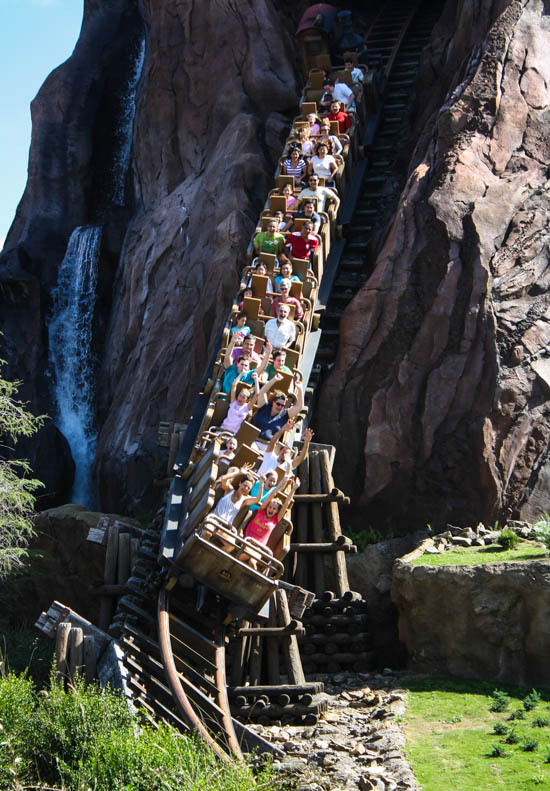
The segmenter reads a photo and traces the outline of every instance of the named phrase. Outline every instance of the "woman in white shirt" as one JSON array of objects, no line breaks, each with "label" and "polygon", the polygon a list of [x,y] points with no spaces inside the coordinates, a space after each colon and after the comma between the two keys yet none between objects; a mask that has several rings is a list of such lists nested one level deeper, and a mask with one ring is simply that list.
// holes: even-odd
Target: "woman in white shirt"
[{"label": "woman in white shirt", "polygon": [[328,153],[328,148],[327,144],[323,142],[318,142],[316,149],[316,155],[310,160],[309,167],[309,172],[314,173],[320,177],[325,179],[326,186],[334,186],[334,174],[339,166],[334,157]]}]

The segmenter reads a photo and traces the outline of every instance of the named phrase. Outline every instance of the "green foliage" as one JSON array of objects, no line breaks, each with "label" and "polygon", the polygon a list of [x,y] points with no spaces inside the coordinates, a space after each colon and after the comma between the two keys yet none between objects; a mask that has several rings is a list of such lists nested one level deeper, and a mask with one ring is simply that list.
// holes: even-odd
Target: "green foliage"
[{"label": "green foliage", "polygon": [[492,700],[490,711],[496,712],[500,712],[505,711],[510,703],[510,698],[508,694],[500,690],[496,690],[491,694]]},{"label": "green foliage", "polygon": [[538,717],[533,720],[533,727],[543,728],[549,726],[550,724],[550,719],[548,718],[544,718]]},{"label": "green foliage", "polygon": [[[4,577],[14,568],[21,564],[28,541],[33,532],[31,518],[35,502],[34,493],[42,484],[36,480],[27,477],[31,470],[25,461],[6,458],[6,453],[12,449],[5,442],[16,443],[19,438],[30,436],[38,430],[43,422],[43,418],[30,416],[24,404],[14,399],[21,382],[8,382],[0,376],[0,579]],[[5,363],[0,359],[0,367]]]},{"label": "green foliage", "polygon": [[519,544],[520,540],[519,536],[510,528],[506,528],[501,531],[497,539],[498,544],[505,550],[512,550]]},{"label": "green foliage", "polygon": [[497,758],[504,758],[508,757],[508,753],[502,745],[493,745],[491,752],[489,753],[490,757]]},{"label": "green foliage", "polygon": [[525,711],[522,709],[516,709],[510,714],[508,719],[512,721],[517,720],[524,720],[525,718]]},{"label": "green foliage", "polygon": [[357,547],[358,551],[362,551],[369,545],[379,543],[383,541],[390,540],[394,537],[392,530],[385,536],[376,529],[371,526],[364,530],[355,530],[348,526],[344,531],[345,535],[350,538]]},{"label": "green foliage", "polygon": [[521,745],[521,749],[526,752],[531,752],[535,751],[538,747],[538,741],[534,739],[525,739]]},{"label": "green foliage", "polygon": [[491,563],[496,563],[533,560],[545,558],[547,553],[545,548],[526,542],[521,542],[516,548],[507,551],[496,545],[492,545],[481,547],[454,547],[440,554],[425,554],[413,560],[412,565],[426,566],[470,565],[483,565]]},{"label": "green foliage", "polygon": [[[531,751],[523,749],[524,742],[538,736],[533,727],[534,717],[543,713],[547,716],[546,706],[550,703],[550,690],[539,689],[543,703],[533,713],[527,712],[525,719],[513,723],[503,722],[505,715],[489,711],[495,691],[500,699],[504,693],[510,699],[509,711],[517,709],[528,691],[524,688],[502,685],[496,691],[493,683],[455,678],[427,677],[405,675],[397,679],[398,685],[408,690],[408,705],[402,721],[407,740],[407,754],[419,785],[426,791],[440,791],[448,786],[442,782],[442,773],[452,774],[454,788],[481,791],[530,791],[534,785],[534,776],[542,779],[541,786],[550,788],[550,758],[546,765],[544,759],[550,748],[548,740],[539,739],[539,748]],[[512,724],[519,741],[512,745],[506,743],[505,738]],[[461,717],[461,722],[452,725],[452,716]],[[496,744],[500,750],[495,756],[490,755]],[[497,760],[504,753],[505,760]]]},{"label": "green foliage", "polygon": [[164,726],[154,729],[141,723],[130,711],[120,696],[93,686],[86,688],[81,681],[67,693],[52,677],[49,692],[39,693],[28,679],[9,673],[0,683],[0,791],[18,791],[24,788],[54,788],[66,791],[189,791],[250,791],[254,788],[271,790],[279,787],[267,767],[255,779],[250,768],[243,763],[224,764],[202,743],[193,738],[184,738],[174,729]]},{"label": "green foliage", "polygon": [[533,526],[533,527],[538,536],[538,540],[550,551],[550,515],[547,511],[542,511],[539,519]]},{"label": "green foliage", "polygon": [[511,745],[520,743],[520,738],[515,730],[516,729],[511,729],[507,735],[505,741],[506,743]]},{"label": "green foliage", "polygon": [[523,703],[524,708],[526,711],[530,711],[535,708],[535,706],[539,703],[541,699],[541,695],[533,688],[530,693],[524,698]]}]

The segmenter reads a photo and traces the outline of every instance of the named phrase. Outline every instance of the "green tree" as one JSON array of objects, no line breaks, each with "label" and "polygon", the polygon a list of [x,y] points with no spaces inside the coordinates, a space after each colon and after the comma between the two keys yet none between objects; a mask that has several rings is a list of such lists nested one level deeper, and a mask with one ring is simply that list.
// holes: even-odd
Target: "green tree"
[{"label": "green tree", "polygon": [[[43,425],[43,417],[35,417],[28,412],[24,404],[15,398],[21,382],[8,382],[0,374],[0,579],[5,577],[11,570],[20,565],[26,553],[27,543],[33,532],[32,517],[35,502],[34,491],[43,485],[40,481],[27,477],[31,471],[27,461],[8,458],[19,438],[31,436]],[[0,370],[6,361],[0,360]]]}]

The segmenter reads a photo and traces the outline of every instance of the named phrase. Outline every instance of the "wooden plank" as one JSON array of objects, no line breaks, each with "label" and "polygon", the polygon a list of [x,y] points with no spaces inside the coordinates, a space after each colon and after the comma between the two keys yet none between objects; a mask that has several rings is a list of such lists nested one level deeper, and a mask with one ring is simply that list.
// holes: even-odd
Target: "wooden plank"
[{"label": "wooden plank", "polygon": [[[347,572],[346,560],[343,553],[336,552],[332,559],[336,591],[339,596],[343,595],[345,591],[349,590],[349,584]],[[338,504],[330,501],[325,509],[325,522],[327,529],[328,537],[334,542],[338,541],[342,536]],[[328,490],[333,490],[334,484],[329,456],[326,450],[321,450],[319,456],[320,470],[324,488]]]},{"label": "wooden plank", "polygon": [[68,675],[68,649],[69,637],[71,629],[71,624],[67,622],[58,624],[56,638],[56,647],[55,652],[57,673],[59,681],[64,681]]},{"label": "wooden plank", "polygon": [[[316,594],[320,595],[325,589],[324,557],[319,553],[315,553],[313,557],[314,583],[313,587]],[[319,544],[323,543],[322,512],[322,508],[320,504],[311,504],[312,518],[312,524],[311,537],[314,543]],[[321,493],[321,476],[318,451],[313,451],[310,455],[310,491],[313,493]]]},{"label": "wooden plank", "polygon": [[72,680],[76,680],[77,675],[83,675],[83,630],[79,627],[72,627],[70,631],[69,640],[69,675]]},{"label": "wooden plank", "polygon": [[[116,583],[118,543],[118,527],[111,525],[108,530],[107,545],[104,570],[104,584],[111,585]],[[99,624],[100,629],[106,631],[111,622],[113,613],[113,602],[111,596],[105,596],[100,601]]]},{"label": "wooden plank", "polygon": [[[305,678],[302,667],[297,641],[295,636],[291,635],[282,639],[282,645],[289,681],[295,684],[301,684],[305,683]],[[279,626],[286,626],[291,622],[286,593],[282,590],[277,590],[275,594],[277,609],[277,618]]]},{"label": "wooden plank", "polygon": [[[297,515],[297,537],[299,543],[304,543],[308,541],[308,506],[299,502],[296,507]],[[304,588],[308,585],[308,559],[304,556],[297,556],[296,567],[294,580],[297,585]],[[297,494],[303,496],[309,491],[309,457],[306,457],[300,465],[298,472],[301,483]]]}]

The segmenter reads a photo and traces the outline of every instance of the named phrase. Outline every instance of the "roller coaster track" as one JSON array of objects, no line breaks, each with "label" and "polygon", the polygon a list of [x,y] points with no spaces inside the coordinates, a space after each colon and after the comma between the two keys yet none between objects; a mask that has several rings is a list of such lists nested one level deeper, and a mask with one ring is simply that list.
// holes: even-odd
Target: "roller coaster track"
[{"label": "roller coaster track", "polygon": [[[231,716],[225,673],[226,613],[223,601],[171,566],[186,484],[180,476],[171,483],[159,555],[163,571],[159,571],[156,553],[149,550],[148,564],[142,564],[135,592],[120,599],[119,608],[124,614],[121,639],[126,686],[135,703],[148,716],[168,722],[183,730],[197,732],[221,758],[242,757],[242,752],[253,749],[278,751]],[[371,60],[379,63],[380,107],[370,119],[364,142],[369,157],[358,164],[341,211],[347,237],[332,244],[319,294],[318,307],[324,308],[320,346],[318,336],[306,362],[306,381],[312,390],[320,380],[321,366],[335,358],[339,319],[346,305],[368,277],[367,251],[370,238],[388,217],[390,200],[384,190],[409,109],[409,97],[413,88],[421,50],[428,38],[436,16],[430,11],[423,13],[421,6],[397,2],[386,5],[369,28],[367,39]],[[205,394],[199,394],[179,452],[178,462],[186,467],[208,399]],[[345,621],[354,622],[359,632],[367,616],[356,615],[347,601],[347,614],[338,615],[332,601],[326,607],[338,636]],[[320,616],[318,608],[311,622],[316,625]],[[155,596],[158,600],[156,612],[151,608]]]}]

